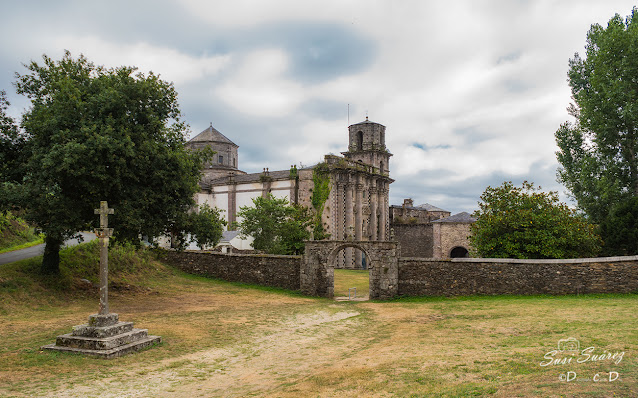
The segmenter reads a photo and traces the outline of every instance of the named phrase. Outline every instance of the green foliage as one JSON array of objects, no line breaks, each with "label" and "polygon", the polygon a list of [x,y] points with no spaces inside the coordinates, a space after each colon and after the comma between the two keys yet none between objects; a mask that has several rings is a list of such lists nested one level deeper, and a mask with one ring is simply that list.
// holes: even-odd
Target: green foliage
[{"label": "green foliage", "polygon": [[[153,261],[154,257],[153,253],[148,249],[142,248],[130,243],[118,243],[109,245],[109,278],[111,286],[115,280],[120,283],[133,276],[153,271],[147,269]],[[99,265],[100,253],[99,242],[98,239],[79,245],[66,248],[60,251],[61,264],[72,276],[86,279],[97,285],[99,282]]]},{"label": "green foliage", "polygon": [[0,253],[3,249],[7,249],[12,247],[21,245],[28,242],[40,240],[40,238],[33,228],[28,225],[23,219],[16,217],[10,212],[4,213],[0,212]]},{"label": "green foliage", "polygon": [[[60,250],[60,263],[61,273],[53,275],[41,272],[37,259],[29,259],[5,265],[0,272],[0,302],[7,298],[7,294],[15,294],[18,301],[29,300],[44,293],[47,297],[58,294],[58,299],[65,300],[66,296],[84,292],[92,297],[96,297],[99,281],[99,267],[100,251],[98,239],[92,241]],[[115,244],[111,242],[109,246],[109,285],[112,290],[125,286],[129,289],[147,285],[149,276],[157,276],[168,272],[163,265],[155,260],[156,255],[150,250],[127,243]],[[81,278],[90,281],[93,286],[81,281]]]},{"label": "green foliage", "polygon": [[294,204],[289,206],[287,198],[276,198],[270,194],[266,197],[258,197],[253,199],[253,207],[241,206],[238,216],[242,219],[238,226],[242,236],[249,236],[254,237],[253,248],[272,254],[302,254],[305,246],[304,241],[310,238],[309,228],[312,224],[312,216],[307,208]]},{"label": "green foliage", "polygon": [[480,257],[503,258],[574,258],[595,256],[600,248],[600,239],[594,232],[594,227],[559,200],[557,192],[542,192],[540,187],[535,188],[533,183],[523,182],[522,187],[516,187],[510,182],[505,182],[497,188],[487,187],[482,195],[478,210],[473,214],[478,220],[471,226],[472,234],[470,238],[473,248]]},{"label": "green foliage", "polygon": [[216,208],[211,208],[208,204],[204,204],[199,207],[199,212],[193,212],[188,215],[188,220],[186,230],[191,236],[191,241],[196,242],[198,247],[203,250],[206,247],[215,247],[222,237],[223,227],[227,224],[222,216],[220,210]]},{"label": "green foliage", "polygon": [[561,167],[558,172],[558,180],[565,185],[578,204],[591,220],[596,223],[604,222],[613,206],[629,196],[638,196],[638,76],[638,13],[635,7],[630,15],[625,20],[617,14],[609,21],[606,29],[595,23],[587,33],[586,57],[582,59],[578,53],[570,61],[568,75],[574,102],[569,109],[569,113],[576,118],[575,124],[565,122],[554,135],[560,150],[556,154]]},{"label": "green foliage", "polygon": [[610,211],[609,215],[601,225],[601,233],[605,238],[605,244],[602,251],[606,255],[638,255],[638,197],[631,197],[614,206]]},{"label": "green foliage", "polygon": [[289,177],[294,180],[298,178],[298,170],[296,166],[297,165],[292,165],[289,171]]},{"label": "green foliage", "polygon": [[313,222],[314,240],[321,240],[329,238],[329,234],[326,234],[323,227],[322,217],[325,204],[329,197],[330,191],[330,171],[328,167],[325,163],[319,163],[313,170],[313,188],[311,198],[311,202],[314,209],[314,220]]},{"label": "green foliage", "polygon": [[[20,170],[20,166],[24,161],[26,141],[26,135],[20,132],[14,120],[5,113],[10,104],[6,97],[6,92],[0,89],[0,192],[9,188],[3,188],[10,182],[20,181],[22,177]],[[0,195],[0,208],[9,208],[9,200]]]},{"label": "green foliage", "polygon": [[[110,217],[110,225],[114,226],[116,240],[134,242],[141,234],[153,238],[175,227],[193,204],[193,194],[197,191],[202,163],[211,152],[191,152],[184,147],[188,127],[181,121],[176,92],[172,84],[162,80],[151,72],[147,75],[137,72],[132,66],[109,69],[95,65],[82,56],[75,59],[67,52],[61,61],[54,61],[45,55],[43,65],[32,62],[26,66],[28,74],[16,74],[16,91],[29,97],[33,106],[23,115],[22,126],[28,135],[27,148],[28,156],[21,168],[22,179],[0,192],[0,196],[11,200],[24,209],[27,220],[32,221],[47,234],[47,247],[43,264],[49,264],[53,273],[58,269],[55,253],[59,250],[58,243],[75,232],[96,227],[98,220],[93,211],[101,200],[106,200],[116,213]],[[52,263],[46,259],[52,255]]]}]

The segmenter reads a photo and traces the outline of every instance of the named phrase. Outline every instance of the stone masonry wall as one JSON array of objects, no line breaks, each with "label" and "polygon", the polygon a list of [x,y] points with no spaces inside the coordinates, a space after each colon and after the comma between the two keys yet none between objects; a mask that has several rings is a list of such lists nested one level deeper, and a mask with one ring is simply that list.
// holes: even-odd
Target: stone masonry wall
[{"label": "stone masonry wall", "polygon": [[400,243],[402,256],[409,257],[430,258],[434,257],[433,252],[433,236],[432,232],[433,226],[432,224],[398,224],[394,223],[390,225],[394,232],[394,240]]},{"label": "stone masonry wall", "polygon": [[399,263],[398,294],[409,296],[503,295],[521,295],[550,294],[554,295],[596,293],[627,293],[638,292],[638,256],[604,258],[557,260],[531,260],[462,258],[447,260],[441,260],[414,258],[400,258]]},{"label": "stone masonry wall", "polygon": [[229,281],[241,282],[288,289],[293,290],[300,290],[300,270],[303,256],[258,255],[238,254],[223,254],[207,252],[191,252],[187,251],[181,252],[167,251],[164,259],[170,264],[188,273],[218,278]]},{"label": "stone masonry wall", "polygon": [[470,245],[469,237],[471,234],[470,228],[471,224],[463,223],[435,223],[435,234],[437,229],[440,231],[439,245],[435,246],[433,250],[433,257],[440,258],[449,258],[452,249],[459,246],[470,250],[471,246]]}]

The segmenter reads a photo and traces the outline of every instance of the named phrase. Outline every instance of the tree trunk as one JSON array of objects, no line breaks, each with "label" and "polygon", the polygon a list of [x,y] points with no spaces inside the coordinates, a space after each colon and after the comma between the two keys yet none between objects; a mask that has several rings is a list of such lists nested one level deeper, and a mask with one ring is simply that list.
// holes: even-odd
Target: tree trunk
[{"label": "tree trunk", "polygon": [[52,237],[47,235],[45,239],[45,248],[41,267],[42,273],[47,274],[59,274],[60,270],[59,264],[60,260],[59,252],[63,241],[60,237]]}]

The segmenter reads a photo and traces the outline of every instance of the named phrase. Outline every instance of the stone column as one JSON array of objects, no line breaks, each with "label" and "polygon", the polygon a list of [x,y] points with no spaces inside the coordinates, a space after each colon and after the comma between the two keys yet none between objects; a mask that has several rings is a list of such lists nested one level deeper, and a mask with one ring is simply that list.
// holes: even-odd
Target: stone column
[{"label": "stone column", "polygon": [[[345,232],[345,220],[344,191],[344,185],[341,179],[341,175],[337,174],[336,176],[338,180],[335,185],[336,190],[335,195],[335,199],[336,217],[335,222],[336,226],[334,239],[339,240],[345,240],[346,236]],[[335,267],[341,269],[345,268],[345,257],[343,252],[337,254],[335,263]]]},{"label": "stone column", "polygon": [[232,178],[228,186],[228,230],[234,230],[234,224],[236,221],[236,183]]},{"label": "stone column", "polygon": [[[353,176],[352,174],[347,175],[348,180],[344,188],[345,188],[345,238],[348,240],[354,240],[355,236],[354,217],[354,205],[353,201],[354,193],[354,185],[352,180]],[[345,251],[345,268],[354,269],[354,248],[347,248]]]},{"label": "stone column", "polygon": [[377,230],[378,226],[377,211],[377,204],[378,196],[376,193],[376,181],[372,181],[370,188],[370,196],[371,200],[370,207],[371,212],[370,219],[370,240],[374,241],[378,240],[378,235]]},{"label": "stone column", "polygon": [[[355,186],[354,218],[355,236],[355,240],[360,241],[362,240],[363,230],[363,219],[362,215],[363,207],[363,184],[360,183],[360,176],[357,176],[357,182]],[[362,268],[362,253],[360,250],[356,250],[354,259],[355,263],[355,268],[358,269]]]},{"label": "stone column", "polygon": [[386,203],[386,196],[385,181],[380,181],[377,183],[378,191],[378,198],[380,216],[379,235],[379,240],[383,241],[387,240],[387,219],[388,207]]}]

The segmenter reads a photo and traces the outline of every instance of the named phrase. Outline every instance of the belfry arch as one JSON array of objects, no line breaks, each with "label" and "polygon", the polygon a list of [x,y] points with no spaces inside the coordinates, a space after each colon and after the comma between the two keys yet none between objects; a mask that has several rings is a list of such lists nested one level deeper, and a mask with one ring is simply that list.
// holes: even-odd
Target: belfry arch
[{"label": "belfry arch", "polygon": [[370,283],[369,288],[369,299],[390,299],[398,294],[398,261],[400,249],[397,242],[385,241],[340,241],[324,240],[322,241],[306,241],[304,258],[300,276],[301,286],[301,291],[306,294],[330,298],[334,297],[334,269],[338,253],[342,250],[350,247],[358,249],[365,253],[368,263]]}]

